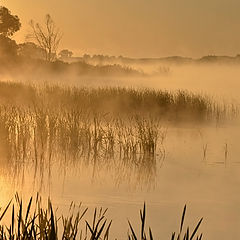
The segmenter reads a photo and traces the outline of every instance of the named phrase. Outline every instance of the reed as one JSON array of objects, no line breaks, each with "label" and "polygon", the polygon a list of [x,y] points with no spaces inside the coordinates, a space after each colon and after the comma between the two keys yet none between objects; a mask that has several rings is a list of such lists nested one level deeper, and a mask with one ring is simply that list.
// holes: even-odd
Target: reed
[{"label": "reed", "polygon": [[[15,196],[0,213],[0,222],[3,222],[5,215],[7,215],[9,209],[12,208],[10,215],[9,222],[4,224],[0,223],[0,240],[12,240],[17,239],[21,240],[25,239],[30,240],[52,240],[59,239],[72,240],[76,239],[85,240],[106,240],[110,239],[110,232],[113,222],[108,220],[107,215],[107,209],[99,208],[95,208],[93,212],[92,221],[86,220],[86,214],[89,209],[82,206],[81,204],[77,206],[72,202],[69,208],[69,215],[58,217],[57,212],[54,208],[50,200],[48,200],[46,209],[43,207],[42,200],[38,193],[35,202],[32,196],[25,208],[24,203],[16,192]],[[136,240],[138,239],[145,240],[149,239],[154,240],[152,229],[150,227],[146,231],[146,206],[144,202],[143,208],[140,212],[140,236],[138,237],[131,223],[128,221],[129,226],[128,235],[128,239]],[[186,206],[185,204],[180,225],[179,234],[172,233],[171,240],[202,240],[202,234],[197,235],[202,219],[197,224],[191,233],[189,227],[184,232],[184,222],[186,211]]]},{"label": "reed", "polygon": [[92,165],[100,167],[115,167],[124,166],[129,169],[139,172],[144,168],[149,175],[154,173],[157,163],[163,160],[164,156],[163,146],[166,135],[166,121],[174,124],[196,120],[200,122],[219,121],[238,114],[233,105],[219,105],[208,97],[199,95],[184,91],[171,92],[158,90],[122,88],[100,88],[68,87],[47,84],[39,86],[29,85],[21,83],[0,82],[0,145],[1,161],[13,171],[21,171],[22,166],[34,166],[35,172],[49,169],[49,173],[54,160],[66,168],[68,164],[77,164]]},{"label": "reed", "polygon": [[80,109],[85,112],[97,113],[104,114],[108,113],[112,116],[132,116],[136,114],[148,116],[149,114],[158,118],[173,121],[193,121],[191,120],[205,121],[235,117],[238,112],[238,107],[234,104],[218,103],[208,96],[204,95],[196,94],[186,91],[181,90],[173,92],[165,90],[156,90],[113,87],[99,88],[71,87],[47,84],[37,86],[20,83],[0,82],[0,104],[34,108],[43,109],[50,112],[58,110]]},{"label": "reed", "polygon": [[[198,235],[197,234],[199,228],[202,222],[203,218],[201,218],[191,233],[189,227],[187,227],[185,232],[183,229],[184,229],[184,223],[186,211],[186,206],[185,204],[183,211],[180,224],[180,228],[178,233],[174,232],[173,232],[171,236],[171,240],[192,240],[196,239],[197,240],[201,240],[203,235],[202,234]],[[139,240],[137,239],[146,240],[152,240],[154,239],[151,227],[149,227],[147,231],[146,228],[146,207],[145,202],[142,210],[140,210],[140,236],[138,237],[136,232],[133,227],[129,220],[128,222],[129,226],[130,229],[128,233],[128,239],[131,240]]]}]

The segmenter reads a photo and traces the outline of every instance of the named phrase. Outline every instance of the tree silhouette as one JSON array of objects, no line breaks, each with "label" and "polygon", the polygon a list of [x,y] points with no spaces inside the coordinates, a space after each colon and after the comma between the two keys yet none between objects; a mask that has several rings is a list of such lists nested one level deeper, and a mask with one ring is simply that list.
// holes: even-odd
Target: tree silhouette
[{"label": "tree silhouette", "polygon": [[5,7],[1,6],[0,9],[0,34],[4,36],[5,37],[11,37],[14,33],[20,29],[21,25],[20,21],[17,15],[12,15],[10,11]]},{"label": "tree silhouette", "polygon": [[69,49],[64,49],[59,52],[59,56],[62,58],[71,58],[73,54],[73,52],[68,50]]},{"label": "tree silhouette", "polygon": [[9,38],[10,37],[17,31],[20,29],[21,25],[20,21],[18,17],[11,14],[11,13],[6,7],[0,6],[0,54],[1,58],[11,58],[16,56],[17,54],[17,45],[15,41]]},{"label": "tree silhouette", "polygon": [[26,58],[41,59],[45,59],[46,53],[45,51],[34,43],[30,42],[26,42],[18,45],[18,55]]},{"label": "tree silhouette", "polygon": [[2,34],[0,34],[0,58],[12,58],[17,56],[17,45],[15,41],[7,37]]},{"label": "tree silhouette", "polygon": [[31,33],[26,37],[29,39],[33,39],[39,47],[43,49],[46,53],[45,57],[47,61],[54,61],[56,58],[56,52],[60,42],[62,35],[59,30],[56,26],[53,20],[49,14],[47,14],[45,18],[45,22],[43,26],[38,23],[34,23],[33,19],[30,21]]}]

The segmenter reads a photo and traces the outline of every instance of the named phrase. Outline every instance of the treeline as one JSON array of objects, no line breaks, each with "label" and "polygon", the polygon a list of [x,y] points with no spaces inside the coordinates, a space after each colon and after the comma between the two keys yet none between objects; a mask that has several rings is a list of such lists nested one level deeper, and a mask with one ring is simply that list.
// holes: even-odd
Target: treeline
[{"label": "treeline", "polygon": [[100,65],[96,66],[88,63],[83,59],[77,62],[69,63],[63,60],[67,58],[71,58],[73,53],[65,48],[57,54],[58,46],[62,36],[61,32],[59,31],[50,15],[46,15],[44,24],[42,25],[31,20],[29,25],[30,33],[26,37],[27,40],[32,40],[19,44],[11,37],[22,27],[18,16],[12,14],[6,7],[0,6],[0,73],[19,73],[21,74],[26,73],[35,75],[39,73],[68,73],[72,71],[78,75],[85,75],[83,74],[100,76],[113,75],[121,76],[130,75],[141,75],[143,74],[129,67],[124,67],[119,64],[103,65],[105,66]]},{"label": "treeline", "polygon": [[15,40],[3,35],[0,35],[0,73],[6,73],[4,74],[13,73],[26,73],[27,70],[30,75],[36,73],[36,69],[39,73],[39,71],[48,73],[60,74],[64,73],[73,72],[77,75],[106,76],[134,76],[142,76],[143,74],[129,67],[118,64],[99,65],[95,65],[85,62],[83,59],[76,62],[69,63],[62,58],[62,55],[58,59],[56,55],[54,61],[47,61],[45,57],[46,53],[43,49],[32,42],[17,44]]},{"label": "treeline", "polygon": [[130,65],[130,66],[135,64],[140,65],[157,65],[161,64],[168,65],[174,65],[197,64],[202,64],[206,63],[207,64],[211,63],[216,64],[240,64],[240,53],[235,56],[222,56],[212,55],[204,56],[200,58],[196,59],[186,57],[176,56],[157,58],[132,58],[120,56],[98,55],[93,55],[85,54],[81,57],[63,56],[61,59],[68,62],[72,62],[83,61],[90,64],[99,65],[113,64]]},{"label": "treeline", "polygon": [[53,62],[49,62],[45,60],[24,58],[17,56],[16,58],[8,59],[0,59],[0,74],[6,75],[21,76],[31,76],[31,80],[38,79],[41,75],[42,77],[47,76],[68,76],[69,79],[73,73],[74,77],[82,76],[105,77],[110,77],[114,76],[119,77],[132,77],[130,76],[139,77],[144,77],[145,74],[126,66],[122,66],[118,64],[108,65],[91,65],[84,62],[69,63],[58,60]]}]

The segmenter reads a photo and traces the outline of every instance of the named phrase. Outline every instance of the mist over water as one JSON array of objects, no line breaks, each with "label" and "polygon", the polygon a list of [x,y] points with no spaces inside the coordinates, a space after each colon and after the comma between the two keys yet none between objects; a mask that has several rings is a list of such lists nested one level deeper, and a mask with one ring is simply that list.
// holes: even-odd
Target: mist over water
[{"label": "mist over water", "polygon": [[[25,1],[2,1],[8,7],[0,6],[0,219],[0,239],[60,239],[82,239],[86,240],[131,239],[151,240],[155,239],[200,240],[240,239],[238,227],[240,223],[240,174],[240,150],[239,146],[240,132],[240,67],[238,23],[239,15],[236,0],[206,1],[146,1],[133,0],[125,1],[38,1],[31,6]],[[89,209],[81,220],[78,204]],[[146,236],[143,230],[146,204]],[[40,16],[45,12],[49,13],[40,21]],[[108,207],[107,218],[103,215]],[[75,56],[81,52],[82,56]],[[137,234],[136,238],[132,226]]]},{"label": "mist over water", "polygon": [[[50,167],[44,171],[44,177],[35,176],[33,166],[24,166],[15,180],[4,170],[0,180],[2,186],[0,193],[3,197],[3,201],[7,202],[15,191],[19,192],[25,199],[39,191],[45,197],[50,195],[54,204],[61,207],[63,212],[67,212],[68,205],[71,201],[80,202],[89,207],[101,206],[109,208],[109,218],[113,219],[112,236],[122,239],[126,237],[126,233],[119,229],[118,225],[124,226],[123,230],[127,228],[127,216],[133,223],[138,223],[139,219],[138,212],[145,200],[147,204],[147,217],[155,235],[169,240],[171,232],[177,230],[181,212],[185,202],[188,206],[187,220],[193,226],[201,216],[205,218],[201,229],[204,234],[205,239],[238,239],[240,235],[236,228],[240,223],[240,214],[239,210],[240,194],[238,190],[240,182],[239,172],[240,167],[238,139],[240,138],[239,119],[229,122],[210,124],[199,124],[191,123],[178,126],[166,122],[160,123],[166,134],[161,149],[164,153],[164,158],[158,156],[154,167],[150,169],[144,168],[118,168],[110,166],[106,167],[100,162],[96,169],[91,165],[85,166],[77,162],[63,166],[55,159]],[[105,76],[77,75],[75,71],[67,71],[60,75],[51,72],[39,71],[39,74],[32,75],[27,73],[3,74],[0,81],[21,82],[34,85],[51,84],[58,84],[62,86],[99,88],[97,87],[122,87],[138,89],[149,89],[174,91],[183,90],[211,97],[214,101],[232,103],[238,107],[240,99],[239,90],[240,69],[234,65],[174,65],[166,66],[170,70],[156,74],[158,66],[134,66],[139,72],[147,73],[143,76]]]}]

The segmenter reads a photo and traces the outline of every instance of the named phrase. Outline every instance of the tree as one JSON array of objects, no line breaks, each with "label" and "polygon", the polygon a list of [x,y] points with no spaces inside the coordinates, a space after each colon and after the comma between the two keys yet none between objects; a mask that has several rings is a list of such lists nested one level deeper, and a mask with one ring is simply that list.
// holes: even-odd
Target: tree
[{"label": "tree", "polygon": [[38,23],[34,23],[33,19],[30,22],[31,32],[32,33],[27,36],[27,38],[33,39],[39,47],[43,49],[46,53],[45,59],[48,61],[54,61],[56,58],[56,52],[58,48],[62,35],[59,30],[56,26],[53,20],[49,14],[47,14],[45,18],[45,20],[44,27]]},{"label": "tree", "polygon": [[9,38],[10,37],[17,31],[20,29],[21,25],[19,18],[16,16],[12,15],[10,11],[5,7],[1,6],[0,9],[0,54],[1,58],[8,58],[15,57],[17,54],[17,45],[15,41]]},{"label": "tree", "polygon": [[63,50],[62,49],[59,53],[59,56],[64,59],[65,58],[71,58],[73,54],[73,52],[66,49]]},{"label": "tree", "polygon": [[46,53],[45,51],[34,43],[32,42],[27,42],[18,45],[18,55],[23,57],[37,59],[45,59]]},{"label": "tree", "polygon": [[17,15],[12,15],[10,11],[5,7],[1,6],[0,9],[0,34],[4,36],[5,37],[11,37],[14,33],[20,29],[21,25],[20,21]]},{"label": "tree", "polygon": [[17,54],[17,45],[15,41],[7,37],[2,34],[0,34],[0,57],[3,58],[12,58],[16,56]]}]

